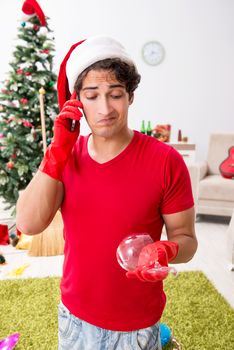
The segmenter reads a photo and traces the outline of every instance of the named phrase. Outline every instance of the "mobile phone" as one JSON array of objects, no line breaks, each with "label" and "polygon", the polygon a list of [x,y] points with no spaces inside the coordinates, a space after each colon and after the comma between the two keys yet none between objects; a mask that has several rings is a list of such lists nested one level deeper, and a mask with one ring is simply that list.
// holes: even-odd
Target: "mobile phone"
[{"label": "mobile phone", "polygon": [[71,126],[70,130],[72,133],[75,129],[77,120],[76,122],[76,120],[72,120],[71,122]]},{"label": "mobile phone", "polygon": [[[76,120],[72,120],[71,122],[71,126],[70,131],[73,132],[75,130],[77,121]],[[79,97],[77,96],[76,97],[76,98],[79,102]]]}]

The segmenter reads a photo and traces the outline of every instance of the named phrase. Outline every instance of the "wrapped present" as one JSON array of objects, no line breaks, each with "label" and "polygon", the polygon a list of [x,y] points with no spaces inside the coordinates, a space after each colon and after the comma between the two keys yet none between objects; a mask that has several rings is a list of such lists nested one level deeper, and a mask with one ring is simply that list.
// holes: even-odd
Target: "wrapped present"
[{"label": "wrapped present", "polygon": [[0,245],[8,245],[10,242],[9,237],[8,226],[4,224],[0,224]]},{"label": "wrapped present", "polygon": [[19,236],[19,240],[16,246],[16,249],[21,250],[26,250],[30,249],[31,244],[32,240],[32,236],[26,235],[21,233],[20,238]]}]

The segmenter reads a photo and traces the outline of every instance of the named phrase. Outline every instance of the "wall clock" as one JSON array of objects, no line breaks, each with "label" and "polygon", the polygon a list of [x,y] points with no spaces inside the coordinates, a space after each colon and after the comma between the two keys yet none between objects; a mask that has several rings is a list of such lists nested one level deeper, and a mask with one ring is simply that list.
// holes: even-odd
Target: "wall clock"
[{"label": "wall clock", "polygon": [[150,65],[157,65],[162,62],[165,56],[165,52],[164,48],[161,43],[160,43],[157,41],[150,41],[146,43],[145,43],[142,49],[142,56],[145,62]]}]

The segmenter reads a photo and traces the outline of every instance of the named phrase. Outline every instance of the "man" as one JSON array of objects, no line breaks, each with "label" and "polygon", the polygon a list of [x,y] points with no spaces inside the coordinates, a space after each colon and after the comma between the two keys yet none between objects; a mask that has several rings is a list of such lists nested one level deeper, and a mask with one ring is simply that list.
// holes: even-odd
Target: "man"
[{"label": "man", "polygon": [[[61,285],[61,302],[59,308],[59,349],[109,350],[138,349],[161,349],[158,322],[162,314],[165,304],[162,279],[166,277],[159,273],[149,271],[155,261],[166,267],[169,262],[178,263],[190,261],[196,250],[197,244],[194,229],[194,212],[190,181],[187,169],[180,155],[171,147],[153,138],[128,128],[128,110],[134,99],[134,91],[141,80],[134,63],[120,43],[110,38],[104,37],[93,37],[72,46],[61,65],[58,82],[58,94],[61,111],[55,121],[54,138],[40,166],[39,170],[20,197],[17,207],[17,227],[26,234],[35,234],[45,229],[51,221],[57,210],[61,207],[64,224],[65,250],[63,275]],[[118,264],[116,257],[116,250],[121,240],[132,233],[149,233],[155,242],[148,245],[141,251],[137,269],[126,274]],[[79,135],[79,121],[82,115],[81,109],[91,130],[91,134],[85,137]],[[160,241],[162,228],[165,223],[168,241]]]}]

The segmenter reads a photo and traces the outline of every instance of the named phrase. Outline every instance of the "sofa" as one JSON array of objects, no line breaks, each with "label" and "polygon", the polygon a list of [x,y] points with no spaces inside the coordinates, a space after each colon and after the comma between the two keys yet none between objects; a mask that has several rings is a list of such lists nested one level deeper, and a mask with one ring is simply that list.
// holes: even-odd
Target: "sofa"
[{"label": "sofa", "polygon": [[227,242],[228,260],[229,264],[231,272],[232,271],[234,271],[234,210],[232,216],[232,217],[228,227],[227,234]]},{"label": "sofa", "polygon": [[234,179],[228,179],[223,177],[220,172],[219,167],[222,161],[228,157],[228,151],[231,146],[234,146],[234,133],[214,133],[210,135],[209,141],[208,154],[205,162],[192,164],[189,167],[192,184],[196,210],[196,214],[203,214],[219,216],[232,216],[234,205]]}]

